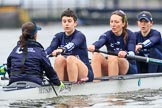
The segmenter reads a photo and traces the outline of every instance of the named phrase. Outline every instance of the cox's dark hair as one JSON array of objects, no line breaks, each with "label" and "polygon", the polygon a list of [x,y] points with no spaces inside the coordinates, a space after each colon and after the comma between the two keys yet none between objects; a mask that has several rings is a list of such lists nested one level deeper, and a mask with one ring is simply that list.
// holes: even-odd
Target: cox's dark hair
[{"label": "cox's dark hair", "polygon": [[62,20],[62,17],[67,16],[67,17],[71,17],[75,20],[73,21],[77,21],[77,17],[74,11],[73,11],[69,8],[67,9],[62,13],[61,18]]},{"label": "cox's dark hair", "polygon": [[21,47],[25,47],[26,44],[28,39],[34,39],[34,36],[36,32],[36,27],[35,23],[29,22],[27,22],[23,24],[21,28],[22,28],[22,33],[19,39],[20,48]]},{"label": "cox's dark hair", "polygon": [[122,17],[122,22],[126,24],[125,25],[123,28],[124,38],[124,43],[126,46],[128,35],[127,30],[128,22],[127,17],[124,11],[120,10],[115,10],[117,11],[112,12],[112,16],[114,14],[118,15]]}]

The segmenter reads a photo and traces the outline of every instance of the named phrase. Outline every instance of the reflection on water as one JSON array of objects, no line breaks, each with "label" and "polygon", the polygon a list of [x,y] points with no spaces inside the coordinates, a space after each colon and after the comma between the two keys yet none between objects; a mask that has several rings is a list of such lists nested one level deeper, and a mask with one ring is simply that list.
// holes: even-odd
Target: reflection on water
[{"label": "reflection on water", "polygon": [[27,100],[23,101],[9,102],[1,101],[0,107],[8,107],[6,106],[13,108],[21,107],[24,108],[108,108],[113,107],[128,108],[133,107],[152,108],[161,108],[162,103],[162,89],[156,90],[146,89],[148,90],[141,90],[133,92],[118,93],[112,94],[93,95],[87,96],[69,96],[59,97],[43,100]]}]

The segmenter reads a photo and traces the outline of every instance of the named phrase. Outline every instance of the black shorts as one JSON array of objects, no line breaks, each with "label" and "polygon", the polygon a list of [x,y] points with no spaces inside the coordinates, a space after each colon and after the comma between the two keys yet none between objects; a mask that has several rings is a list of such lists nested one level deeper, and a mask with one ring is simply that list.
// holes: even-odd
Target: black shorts
[{"label": "black shorts", "polygon": [[94,77],[94,75],[92,69],[90,65],[86,66],[88,67],[88,76],[87,77],[89,78],[87,82],[89,82],[93,81]]},{"label": "black shorts", "polygon": [[129,63],[129,68],[127,74],[137,74],[138,73],[136,64],[133,64]]}]

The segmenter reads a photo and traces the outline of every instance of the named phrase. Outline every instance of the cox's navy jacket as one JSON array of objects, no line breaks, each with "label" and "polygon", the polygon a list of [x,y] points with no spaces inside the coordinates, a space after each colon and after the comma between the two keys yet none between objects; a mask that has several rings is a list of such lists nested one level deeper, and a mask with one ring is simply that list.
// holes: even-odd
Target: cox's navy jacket
[{"label": "cox's navy jacket", "polygon": [[[10,54],[7,60],[7,66],[10,80],[9,84],[10,83],[17,81],[29,81],[34,82],[40,84],[42,84],[43,80],[43,72],[45,72],[45,74],[49,79],[52,82],[56,85],[60,85],[60,82],[56,73],[51,65],[49,58],[48,58],[46,53],[45,53],[44,49],[41,44],[33,40],[29,40],[27,46],[27,53],[26,58],[24,63],[23,65],[22,61],[24,58],[24,54],[20,48],[19,44],[17,44],[17,45]],[[23,70],[22,68],[23,66]]]}]

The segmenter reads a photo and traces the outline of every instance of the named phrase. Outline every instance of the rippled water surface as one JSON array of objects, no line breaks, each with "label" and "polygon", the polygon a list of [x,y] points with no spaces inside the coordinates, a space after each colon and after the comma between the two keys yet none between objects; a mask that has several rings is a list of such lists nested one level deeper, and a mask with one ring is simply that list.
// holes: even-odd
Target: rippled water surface
[{"label": "rippled water surface", "polygon": [[[58,97],[50,99],[42,100],[30,100],[10,101],[1,101],[0,99],[0,108],[19,108],[17,107],[26,108],[111,108],[109,107],[116,108],[128,108],[132,107],[133,108],[137,107],[142,108],[161,108],[162,104],[162,89],[158,89],[160,90],[143,90],[132,92],[113,94],[102,94],[102,90],[100,95],[81,96],[63,97]],[[0,59],[0,64],[6,63],[6,59],[9,54],[13,48],[16,44],[17,40],[18,40],[21,33],[21,29],[0,29],[0,34],[1,38],[0,49],[1,54]],[[40,25],[42,26],[42,30],[38,33],[38,41],[41,42],[44,47],[47,48],[51,41],[55,33],[62,31],[62,27],[60,25],[56,25],[50,24],[52,25]],[[109,26],[82,26],[77,28],[77,29],[81,31],[86,35],[87,39],[87,44],[90,44],[99,38],[97,37],[104,32],[109,29]],[[139,29],[135,26],[130,26],[129,28],[133,31],[137,31]],[[162,31],[161,26],[162,25],[158,25],[154,28],[160,31]],[[162,82],[158,82],[156,83],[162,84]],[[51,58],[51,63],[53,60],[53,58]],[[92,88],[86,88],[89,89],[94,89]]]},{"label": "rippled water surface", "polygon": [[63,97],[58,97],[50,99],[42,100],[34,100],[16,101],[1,101],[0,107],[8,107],[15,108],[19,107],[28,108],[30,107],[35,108],[110,108],[110,107],[114,108],[118,107],[123,108],[137,107],[148,108],[161,108],[162,103],[162,89],[158,89],[160,90],[141,90],[133,92],[122,93],[112,94],[92,95],[88,96],[81,96]]}]

